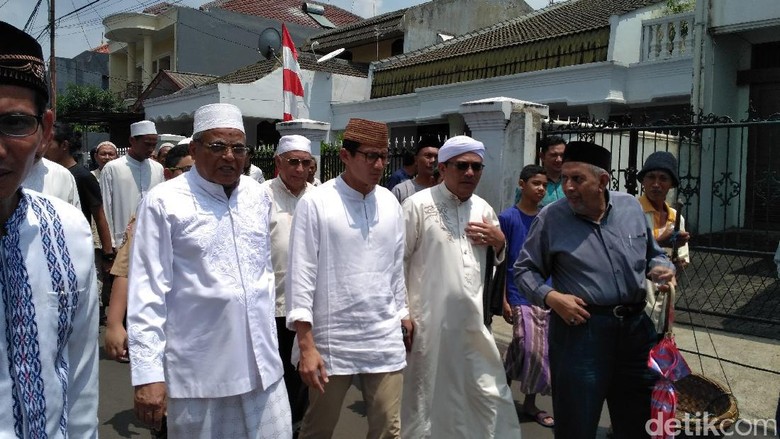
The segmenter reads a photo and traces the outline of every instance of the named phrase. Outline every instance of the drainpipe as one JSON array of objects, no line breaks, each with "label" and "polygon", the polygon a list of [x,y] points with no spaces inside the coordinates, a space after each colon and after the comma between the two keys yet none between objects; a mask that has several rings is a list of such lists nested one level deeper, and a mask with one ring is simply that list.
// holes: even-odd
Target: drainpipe
[{"label": "drainpipe", "polygon": [[691,101],[692,109],[696,115],[695,118],[698,119],[698,112],[705,109],[705,94],[703,90],[706,81],[705,74],[706,51],[707,41],[706,35],[711,17],[711,0],[697,0],[694,28],[695,28],[695,45],[693,80],[692,86]]}]

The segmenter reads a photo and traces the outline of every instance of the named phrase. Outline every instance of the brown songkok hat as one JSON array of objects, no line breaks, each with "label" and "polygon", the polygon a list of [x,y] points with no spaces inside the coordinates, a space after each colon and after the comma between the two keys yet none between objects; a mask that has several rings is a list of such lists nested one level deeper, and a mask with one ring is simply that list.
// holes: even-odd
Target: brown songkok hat
[{"label": "brown songkok hat", "polygon": [[342,139],[356,142],[361,146],[380,148],[387,148],[389,138],[387,124],[363,119],[353,118],[349,120]]},{"label": "brown songkok hat", "polygon": [[41,47],[33,37],[11,25],[0,20],[0,84],[15,85],[33,89],[38,92],[43,94],[48,102],[49,92],[46,84],[45,69]]},{"label": "brown songkok hat", "polygon": [[603,169],[609,172],[612,167],[611,155],[610,151],[594,143],[579,141],[574,141],[567,144],[563,156],[563,162],[581,162],[593,165]]}]

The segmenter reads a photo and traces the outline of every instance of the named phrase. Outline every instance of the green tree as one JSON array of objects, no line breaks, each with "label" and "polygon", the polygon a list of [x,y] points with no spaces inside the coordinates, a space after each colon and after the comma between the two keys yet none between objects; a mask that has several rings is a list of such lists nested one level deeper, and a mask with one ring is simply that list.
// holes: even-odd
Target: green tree
[{"label": "green tree", "polygon": [[666,0],[666,6],[667,14],[671,15],[676,14],[692,11],[695,6],[695,0]]},{"label": "green tree", "polygon": [[121,111],[123,110],[122,101],[118,99],[115,95],[108,91],[92,85],[85,85],[69,84],[65,92],[57,96],[57,114],[60,116],[66,116],[81,112],[100,112],[107,113]]}]

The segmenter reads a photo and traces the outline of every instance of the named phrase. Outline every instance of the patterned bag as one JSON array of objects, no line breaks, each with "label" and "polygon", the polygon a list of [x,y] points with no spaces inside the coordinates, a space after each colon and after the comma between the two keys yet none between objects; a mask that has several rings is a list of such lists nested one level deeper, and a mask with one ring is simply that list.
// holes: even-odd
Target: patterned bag
[{"label": "patterned bag", "polygon": [[651,419],[660,421],[660,427],[658,431],[654,431],[652,437],[660,439],[671,439],[678,433],[669,429],[670,421],[675,418],[677,396],[674,385],[675,382],[689,375],[691,371],[676,345],[672,331],[673,313],[673,306],[675,290],[672,286],[666,305],[664,335],[661,341],[651,349],[648,359],[648,367],[654,371],[660,376],[653,388],[651,396]]}]

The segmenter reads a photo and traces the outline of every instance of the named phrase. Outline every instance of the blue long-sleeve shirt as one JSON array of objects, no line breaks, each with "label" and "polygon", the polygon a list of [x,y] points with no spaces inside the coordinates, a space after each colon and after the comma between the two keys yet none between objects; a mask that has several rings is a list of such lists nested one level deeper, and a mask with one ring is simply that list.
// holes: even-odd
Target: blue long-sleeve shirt
[{"label": "blue long-sleeve shirt", "polygon": [[[645,300],[644,282],[648,271],[657,264],[674,268],[664,252],[658,245],[649,229],[640,205],[632,195],[616,192],[609,192],[604,195],[607,199],[607,210],[599,223],[576,214],[565,199],[559,200],[544,208],[537,216],[532,225],[514,268],[515,281],[527,293],[534,304],[543,307],[546,295],[553,290],[581,297],[587,304],[602,305],[631,304]],[[544,282],[552,277],[552,287]]]}]

